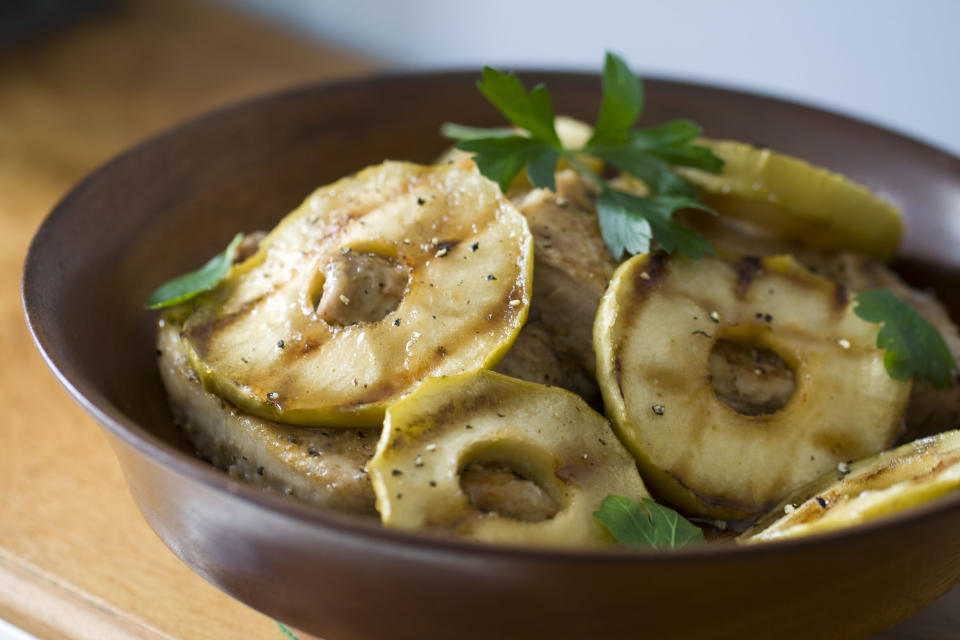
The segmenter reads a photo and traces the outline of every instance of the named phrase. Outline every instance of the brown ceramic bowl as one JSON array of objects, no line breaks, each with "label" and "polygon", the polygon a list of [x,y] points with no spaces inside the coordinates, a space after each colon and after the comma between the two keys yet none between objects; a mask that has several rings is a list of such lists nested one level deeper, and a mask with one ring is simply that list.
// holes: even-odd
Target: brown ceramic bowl
[{"label": "brown ceramic bowl", "polygon": [[[331,640],[392,639],[858,637],[889,627],[945,593],[960,577],[960,494],[878,523],[807,540],[743,548],[721,545],[667,553],[628,551],[563,551],[483,546],[391,531],[253,489],[200,461],[172,423],[153,358],[154,316],[141,306],[157,283],[194,267],[222,248],[236,231],[268,228],[316,186],[389,158],[428,161],[448,144],[438,134],[439,123],[499,124],[498,115],[477,95],[474,72],[386,77],[298,89],[231,108],[183,125],[122,155],[82,182],[60,203],[37,232],[25,264],[23,299],[36,342],[65,387],[105,428],[143,515],[169,547],[204,578],[264,613]],[[883,193],[904,207],[909,225],[900,265],[914,283],[934,286],[960,318],[960,158],[849,118],[754,95],[669,81],[648,81],[647,123],[683,116],[701,123],[711,136],[737,138],[773,147],[843,172]],[[598,105],[599,79],[593,75],[536,73],[550,88],[558,111],[591,120]]]}]

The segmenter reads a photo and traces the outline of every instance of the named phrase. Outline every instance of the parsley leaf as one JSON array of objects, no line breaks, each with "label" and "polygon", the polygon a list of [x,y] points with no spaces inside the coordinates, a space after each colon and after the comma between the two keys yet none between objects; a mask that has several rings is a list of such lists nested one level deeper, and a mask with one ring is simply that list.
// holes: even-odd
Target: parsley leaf
[{"label": "parsley leaf", "polygon": [[705,542],[703,532],[675,511],[646,498],[641,499],[641,505],[623,496],[609,495],[603,502],[599,510],[593,514],[622,545],[630,547],[645,547],[662,550],[679,548],[691,544]]},{"label": "parsley leaf", "polygon": [[710,209],[693,199],[683,196],[666,196],[640,197],[607,187],[601,193],[596,202],[601,234],[612,256],[618,260],[626,253],[631,254],[646,253],[650,251],[651,240],[654,236],[666,252],[678,251],[697,260],[714,251],[707,240],[674,220],[671,215],[677,210],[690,207],[710,211]]},{"label": "parsley leaf", "polygon": [[238,247],[243,239],[244,235],[238,233],[231,241],[225,251],[215,256],[198,270],[182,275],[163,284],[152,293],[146,305],[147,309],[154,310],[174,306],[191,299],[212,288],[226,276],[234,259]]},{"label": "parsley leaf", "polygon": [[913,376],[920,380],[928,381],[938,388],[949,386],[958,367],[939,331],[912,307],[885,288],[859,293],[855,298],[854,314],[871,323],[883,323],[877,338],[876,347],[885,349],[884,366],[892,379],[905,380]]},{"label": "parsley leaf", "polygon": [[607,52],[602,80],[603,92],[601,107],[598,118],[588,145],[619,144],[625,142],[628,133],[641,115],[643,107],[643,93],[642,86],[624,62],[617,55]]},{"label": "parsley leaf", "polygon": [[[707,241],[690,229],[673,220],[672,215],[678,209],[691,207],[711,211],[696,200],[697,192],[693,185],[672,170],[674,166],[692,167],[715,173],[721,170],[724,162],[708,149],[693,143],[702,130],[688,120],[674,120],[658,126],[638,130],[633,128],[642,113],[644,98],[642,84],[618,55],[607,53],[602,77],[603,93],[598,117],[591,137],[581,149],[563,147],[554,127],[554,112],[550,96],[544,85],[536,85],[528,95],[518,77],[485,67],[478,88],[504,116],[528,135],[521,135],[509,129],[483,129],[447,123],[441,128],[444,135],[459,140],[457,148],[473,153],[479,171],[506,191],[517,174],[525,169],[531,182],[537,187],[555,190],[554,172],[561,157],[600,187],[597,211],[603,237],[612,255],[619,260],[623,255],[650,251],[653,238],[669,253],[675,250],[697,259],[713,250]],[[593,156],[643,181],[653,194],[648,197],[635,196],[613,189],[579,159],[583,156]]]},{"label": "parsley leaf", "polygon": [[554,113],[550,96],[543,84],[536,85],[528,95],[519,79],[513,74],[505,74],[490,67],[484,67],[482,80],[477,85],[481,92],[505,117],[516,125],[530,132],[532,137],[559,149],[561,144],[554,126]]},{"label": "parsley leaf", "polygon": [[517,135],[506,137],[490,137],[469,139],[459,144],[458,148],[475,153],[473,159],[481,173],[488,178],[497,182],[505,193],[516,175],[525,167],[532,183],[537,187],[555,189],[554,172],[559,155],[555,149],[537,140]]},{"label": "parsley leaf", "polygon": [[283,635],[290,640],[299,640],[299,638],[287,627],[282,623],[275,620],[275,622],[278,628]]},{"label": "parsley leaf", "polygon": [[631,132],[629,139],[629,148],[648,153],[672,165],[692,167],[716,174],[722,170],[724,162],[707,147],[694,144],[695,139],[701,135],[702,129],[694,123],[687,120],[678,119],[657,126]]},{"label": "parsley leaf", "polygon": [[713,172],[721,171],[724,162],[707,148],[691,143],[701,132],[700,127],[686,120],[674,120],[658,126],[640,130],[631,131],[626,141],[618,145],[587,145],[590,152],[620,169],[639,178],[656,194],[681,195],[696,199],[696,188],[690,183],[672,170],[672,165],[694,167]]},{"label": "parsley leaf", "polygon": [[452,123],[444,123],[441,127],[441,134],[446,137],[461,140],[470,140],[482,138],[487,138],[508,137],[517,135],[517,130],[510,128],[491,128],[473,127]]},{"label": "parsley leaf", "polygon": [[591,152],[626,173],[632,174],[642,180],[655,194],[683,195],[694,199],[697,193],[695,187],[680,176],[672,171],[670,166],[664,161],[651,154],[624,145],[615,147],[597,147],[591,148]]}]

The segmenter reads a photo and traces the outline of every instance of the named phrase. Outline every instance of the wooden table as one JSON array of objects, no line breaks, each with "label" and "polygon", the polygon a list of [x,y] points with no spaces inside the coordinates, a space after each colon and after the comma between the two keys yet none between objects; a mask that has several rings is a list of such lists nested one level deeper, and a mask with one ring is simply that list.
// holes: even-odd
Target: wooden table
[{"label": "wooden table", "polygon": [[0,431],[0,617],[42,638],[112,638],[284,639],[273,621],[226,596],[183,565],[148,528],[130,498],[114,457],[98,426],[68,397],[45,367],[28,334],[19,301],[20,270],[29,241],[44,216],[75,182],[119,151],[186,118],[244,98],[303,82],[370,72],[374,65],[357,57],[312,44],[288,32],[207,4],[174,1],[136,0],[0,52],[0,219],[2,223],[0,322],[0,403],[7,407]]},{"label": "wooden table", "polygon": [[[0,218],[6,233],[1,234],[0,347],[4,365],[0,371],[0,403],[6,411],[0,430],[0,617],[42,638],[91,638],[284,639],[274,622],[228,597],[198,577],[166,549],[141,518],[129,496],[112,453],[98,427],[60,388],[35,351],[24,324],[18,292],[21,265],[31,236],[45,214],[78,179],[123,148],[182,119],[252,95],[300,82],[370,72],[375,64],[301,40],[294,35],[219,8],[187,2],[139,0],[121,3],[119,9],[0,52]],[[960,637],[960,588],[903,626],[882,636],[887,639]]]}]

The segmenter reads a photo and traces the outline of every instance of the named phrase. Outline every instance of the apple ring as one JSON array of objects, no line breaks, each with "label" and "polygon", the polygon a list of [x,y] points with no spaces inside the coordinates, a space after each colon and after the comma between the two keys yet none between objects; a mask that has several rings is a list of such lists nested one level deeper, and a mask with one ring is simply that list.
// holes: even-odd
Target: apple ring
[{"label": "apple ring", "polygon": [[256,254],[233,267],[221,285],[196,300],[184,322],[183,333],[191,364],[206,388],[235,404],[245,412],[265,419],[307,426],[379,426],[387,406],[409,392],[428,377],[494,366],[508,349],[528,315],[532,269],[532,238],[525,219],[491,182],[475,171],[388,161],[319,189],[263,239]]},{"label": "apple ring", "polygon": [[612,543],[613,539],[593,514],[610,493],[637,500],[648,496],[633,460],[617,439],[606,419],[592,410],[579,396],[559,388],[535,384],[481,369],[470,373],[427,380],[413,393],[388,409],[377,452],[367,466],[377,499],[377,507],[385,526],[406,529],[439,531],[480,541],[543,545],[583,545]]},{"label": "apple ring", "polygon": [[727,262],[713,257],[697,261],[658,253],[637,255],[619,267],[601,303],[593,331],[598,375],[608,415],[625,445],[634,454],[650,490],[688,513],[715,518],[741,518],[760,513],[841,461],[861,458],[886,448],[898,435],[911,384],[891,379],[883,366],[883,352],[875,347],[878,327],[856,317],[843,289],[808,272],[788,256]]}]

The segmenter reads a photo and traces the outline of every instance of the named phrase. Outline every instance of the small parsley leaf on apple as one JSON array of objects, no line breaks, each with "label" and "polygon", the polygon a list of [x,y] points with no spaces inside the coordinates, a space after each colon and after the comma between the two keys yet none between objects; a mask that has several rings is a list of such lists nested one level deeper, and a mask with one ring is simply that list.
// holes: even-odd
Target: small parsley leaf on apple
[{"label": "small parsley leaf on apple", "polygon": [[610,495],[603,502],[599,510],[593,514],[607,529],[620,544],[629,547],[642,547],[663,550],[680,548],[692,544],[705,542],[704,534],[700,529],[675,511],[646,498],[642,498],[640,504],[624,496]]},{"label": "small parsley leaf on apple", "polygon": [[884,365],[891,378],[903,381],[912,377],[929,382],[938,388],[949,386],[958,367],[939,331],[911,306],[886,289],[877,289],[860,293],[855,298],[854,313],[862,319],[872,323],[882,323],[877,339],[876,346],[885,350]]},{"label": "small parsley leaf on apple", "polygon": [[238,233],[231,241],[225,250],[211,259],[198,270],[179,276],[163,284],[152,293],[146,304],[146,308],[153,310],[173,306],[189,300],[217,285],[228,273],[244,235]]}]

